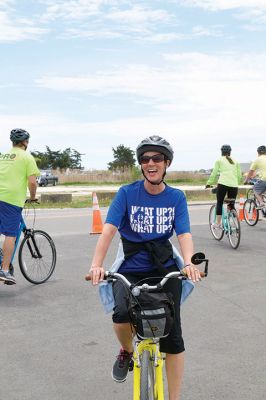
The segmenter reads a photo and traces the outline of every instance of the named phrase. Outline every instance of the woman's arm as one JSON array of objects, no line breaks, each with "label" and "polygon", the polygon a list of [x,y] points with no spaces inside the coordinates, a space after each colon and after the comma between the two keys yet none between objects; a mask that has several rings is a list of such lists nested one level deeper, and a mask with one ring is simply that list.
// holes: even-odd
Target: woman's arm
[{"label": "woman's arm", "polygon": [[93,285],[97,285],[101,281],[103,280],[104,276],[104,272],[103,263],[110,245],[115,234],[117,230],[117,227],[109,223],[105,223],[103,227],[103,231],[97,243],[92,261],[90,270],[91,280]]},{"label": "woman's arm", "polygon": [[219,176],[220,164],[218,159],[215,163],[213,170],[208,180],[207,181],[206,185],[213,185],[217,180],[218,174]]},{"label": "woman's arm", "polygon": [[192,256],[194,252],[194,247],[191,233],[185,233],[177,236],[182,256],[184,260],[184,264],[185,266],[184,268],[188,278],[195,282],[200,280],[200,275],[199,271],[196,266],[192,264],[191,259]]}]

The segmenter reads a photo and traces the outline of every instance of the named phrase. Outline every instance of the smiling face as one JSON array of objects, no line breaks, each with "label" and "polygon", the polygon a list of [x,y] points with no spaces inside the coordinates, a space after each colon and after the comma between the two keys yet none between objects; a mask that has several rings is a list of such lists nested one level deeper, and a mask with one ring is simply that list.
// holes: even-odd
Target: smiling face
[{"label": "smiling face", "polygon": [[164,159],[166,158],[161,153],[155,152],[145,152],[141,157],[140,161],[142,170],[144,175],[144,176],[148,182],[156,184],[158,181],[158,183],[162,180],[164,176],[165,170],[169,164],[169,161]]}]

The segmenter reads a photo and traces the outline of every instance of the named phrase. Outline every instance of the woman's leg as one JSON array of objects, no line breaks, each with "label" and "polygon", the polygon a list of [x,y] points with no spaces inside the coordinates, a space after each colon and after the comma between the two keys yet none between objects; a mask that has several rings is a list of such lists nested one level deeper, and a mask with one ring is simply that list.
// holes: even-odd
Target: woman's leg
[{"label": "woman's leg", "polygon": [[[133,351],[132,341],[133,337],[133,329],[131,325],[128,310],[128,299],[130,295],[128,290],[122,282],[117,281],[113,283],[113,292],[115,304],[113,316],[113,328],[118,340],[120,343],[123,349],[130,353]],[[139,280],[134,274],[124,274],[129,281],[133,283]]]},{"label": "woman's leg", "polygon": [[222,209],[225,196],[227,192],[227,186],[219,184],[217,186],[217,191],[216,196],[217,200],[216,211],[216,223],[220,225],[222,221]]},{"label": "woman's leg", "polygon": [[177,354],[166,354],[166,373],[167,377],[168,385],[169,400],[179,400],[184,370],[184,352]]},{"label": "woman's leg", "polygon": [[[236,187],[228,187],[227,193],[228,197],[228,198],[233,199],[235,200],[237,196],[238,192],[238,188]],[[231,208],[235,208],[235,202],[233,202],[229,204],[230,209]]]},{"label": "woman's leg", "polygon": [[[180,302],[182,290],[182,282],[177,279],[169,279],[169,280],[164,287],[164,290],[171,293],[174,301],[175,309],[175,318],[174,323],[169,335],[165,338],[160,339],[160,351],[166,353],[166,371],[168,386],[169,400],[179,400],[184,369],[184,359],[185,349],[182,334],[180,312]],[[169,272],[176,268],[170,269],[169,267]]]},{"label": "woman's leg", "polygon": [[130,353],[133,352],[133,348],[132,343],[133,335],[131,325],[128,323],[114,323],[113,326],[115,333],[120,344],[123,349]]}]

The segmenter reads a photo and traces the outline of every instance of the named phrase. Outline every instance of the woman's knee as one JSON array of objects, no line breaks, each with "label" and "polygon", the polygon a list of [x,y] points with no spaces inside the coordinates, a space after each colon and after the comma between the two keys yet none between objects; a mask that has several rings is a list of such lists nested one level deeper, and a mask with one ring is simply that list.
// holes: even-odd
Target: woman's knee
[{"label": "woman's knee", "polygon": [[113,310],[113,314],[112,319],[114,323],[126,323],[130,321],[129,318],[128,311],[127,307],[125,307],[122,305],[120,305],[116,304]]}]

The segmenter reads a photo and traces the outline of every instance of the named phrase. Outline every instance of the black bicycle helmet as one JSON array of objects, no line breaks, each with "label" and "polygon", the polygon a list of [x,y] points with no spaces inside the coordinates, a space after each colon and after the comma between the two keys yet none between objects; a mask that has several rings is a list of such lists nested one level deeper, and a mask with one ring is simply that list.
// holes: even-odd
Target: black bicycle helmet
[{"label": "black bicycle helmet", "polygon": [[232,150],[230,145],[224,144],[226,145],[222,145],[221,150],[223,153],[230,153],[231,151]]},{"label": "black bicycle helmet", "polygon": [[140,164],[140,159],[142,155],[146,152],[152,151],[156,151],[165,155],[166,159],[170,161],[170,165],[173,159],[174,152],[172,147],[171,146],[168,141],[167,141],[161,137],[156,135],[153,135],[141,141],[141,142],[137,147],[136,151],[138,163]]},{"label": "black bicycle helmet", "polygon": [[266,146],[262,145],[257,148],[257,152],[260,154],[266,154]]},{"label": "black bicycle helmet", "polygon": [[25,140],[28,140],[30,137],[29,133],[27,131],[17,128],[19,129],[13,129],[10,134],[10,140],[15,144],[17,144]]}]

